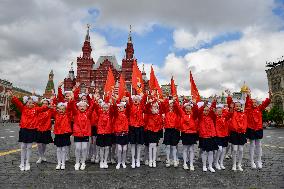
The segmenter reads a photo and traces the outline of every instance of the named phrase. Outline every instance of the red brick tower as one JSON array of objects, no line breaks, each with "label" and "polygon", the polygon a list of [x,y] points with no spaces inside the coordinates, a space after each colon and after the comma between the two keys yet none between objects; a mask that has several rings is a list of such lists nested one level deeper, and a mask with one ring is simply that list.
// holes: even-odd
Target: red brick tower
[{"label": "red brick tower", "polygon": [[69,71],[68,75],[64,80],[64,91],[72,91],[73,87],[76,83],[76,80],[73,68],[73,61],[71,64],[71,67]]},{"label": "red brick tower", "polygon": [[88,28],[83,47],[82,48],[83,56],[81,57],[77,57],[77,76],[76,81],[81,83],[81,91],[84,91],[86,88],[90,88],[91,87],[92,73],[92,68],[94,63],[95,63],[91,55],[92,50],[90,42],[90,37],[89,33],[90,25],[87,25]]},{"label": "red brick tower", "polygon": [[46,86],[45,93],[43,95],[44,98],[50,98],[52,94],[52,90],[54,90],[54,84],[53,80],[54,76],[53,71],[52,69],[51,72],[49,74],[49,78],[48,82]]},{"label": "red brick tower", "polygon": [[126,55],[125,56],[122,61],[122,70],[121,70],[125,77],[126,85],[129,92],[131,91],[132,73],[133,63],[135,59],[134,56],[134,50],[132,41],[131,30],[131,26],[130,24],[130,29],[128,39],[127,46],[125,50]]}]

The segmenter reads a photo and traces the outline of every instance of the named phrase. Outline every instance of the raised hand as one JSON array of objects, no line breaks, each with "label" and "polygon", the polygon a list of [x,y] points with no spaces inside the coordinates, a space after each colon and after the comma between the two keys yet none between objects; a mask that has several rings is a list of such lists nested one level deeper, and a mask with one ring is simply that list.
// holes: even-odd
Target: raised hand
[{"label": "raised hand", "polygon": [[64,85],[64,81],[61,81],[58,86],[60,88]]}]

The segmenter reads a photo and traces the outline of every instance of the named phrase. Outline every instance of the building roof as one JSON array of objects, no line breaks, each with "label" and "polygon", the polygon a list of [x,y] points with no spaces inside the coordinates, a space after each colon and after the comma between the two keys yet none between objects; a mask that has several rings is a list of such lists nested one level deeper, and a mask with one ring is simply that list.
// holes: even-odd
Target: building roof
[{"label": "building roof", "polygon": [[112,64],[114,68],[118,71],[121,71],[121,66],[118,64],[115,56],[100,56],[98,60],[93,66],[93,70],[96,70],[105,60],[109,60]]}]

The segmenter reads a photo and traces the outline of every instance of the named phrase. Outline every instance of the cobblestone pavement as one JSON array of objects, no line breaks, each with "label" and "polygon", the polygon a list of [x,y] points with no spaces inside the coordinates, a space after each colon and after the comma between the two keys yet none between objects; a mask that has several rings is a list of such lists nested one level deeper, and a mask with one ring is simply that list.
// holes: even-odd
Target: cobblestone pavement
[{"label": "cobblestone pavement", "polygon": [[249,168],[248,153],[248,145],[246,143],[243,164],[244,172],[235,172],[231,171],[231,160],[225,160],[226,170],[220,171],[216,171],[216,173],[202,172],[201,162],[198,158],[198,151],[196,147],[195,170],[194,172],[183,170],[181,165],[177,168],[166,168],[164,163],[165,157],[163,144],[160,146],[161,150],[161,157],[162,161],[158,163],[157,168],[150,168],[144,165],[138,169],[131,169],[130,165],[125,169],[116,170],[115,165],[111,165],[108,169],[99,169],[98,164],[87,163],[87,167],[85,171],[74,171],[74,146],[73,146],[71,159],[66,165],[66,171],[55,171],[56,161],[56,153],[54,144],[48,145],[46,155],[48,162],[38,165],[35,163],[37,159],[37,153],[36,148],[33,148],[33,152],[31,160],[31,171],[25,172],[21,172],[18,167],[20,158],[19,145],[17,141],[18,137],[18,124],[7,124],[3,127],[0,123],[0,187],[3,188],[145,188],[240,188],[284,188],[284,129],[271,128],[264,131],[263,148],[263,162],[264,166],[262,170],[253,170]]}]

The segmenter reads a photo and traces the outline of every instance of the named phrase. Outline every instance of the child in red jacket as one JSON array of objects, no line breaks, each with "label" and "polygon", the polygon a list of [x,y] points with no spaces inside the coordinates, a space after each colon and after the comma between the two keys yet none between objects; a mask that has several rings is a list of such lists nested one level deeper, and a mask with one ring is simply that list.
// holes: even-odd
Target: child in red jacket
[{"label": "child in red jacket", "polygon": [[[248,126],[246,134],[248,139],[250,140],[250,156],[251,166],[254,170],[256,167],[256,165],[254,161],[254,156],[255,150],[256,148],[257,160],[257,166],[260,170],[262,167],[262,163],[261,159],[262,153],[261,140],[263,137],[262,115],[262,111],[270,104],[270,99],[268,98],[259,105],[255,99],[251,99],[249,94],[246,99],[246,109],[248,120]],[[271,92],[269,92],[269,96],[271,96]]]},{"label": "child in red jacket", "polygon": [[[36,163],[38,164],[42,162],[43,161],[47,161],[44,155],[46,149],[46,145],[53,142],[53,140],[51,136],[51,121],[52,111],[53,110],[49,109],[47,111],[39,113],[37,123],[38,123],[37,130],[37,143],[39,159],[38,160]],[[50,99],[47,99],[45,98],[41,100],[42,106],[46,106],[49,107],[50,103]]]},{"label": "child in red jacket", "polygon": [[[19,142],[21,142],[21,162],[20,167],[19,165],[21,171],[26,171],[30,170],[30,158],[32,151],[31,152],[33,142],[36,142],[37,132],[37,118],[39,114],[39,113],[44,112],[48,110],[47,106],[38,107],[36,104],[38,100],[39,99],[35,96],[24,96],[23,99],[23,104],[17,97],[13,96],[12,99],[12,103],[16,105],[16,106],[22,114],[21,116],[20,125],[19,138]],[[8,96],[12,96],[12,91],[8,91],[7,94]]]},{"label": "child in red jacket", "polygon": [[[179,143],[180,137],[180,131],[178,130],[180,125],[180,116],[178,112],[178,108],[174,108],[174,100],[166,100],[164,103],[166,108],[165,113],[165,122],[164,126],[165,130],[163,144],[167,145],[166,146],[166,158],[167,156],[166,163],[166,167],[170,167],[171,163],[170,156],[172,150],[173,161],[174,167],[178,167],[177,152],[177,144]],[[177,106],[179,106],[178,103]]]},{"label": "child in red jacket", "polygon": [[190,169],[192,171],[194,171],[194,167],[193,163],[194,159],[194,146],[197,142],[198,138],[196,121],[198,117],[198,108],[196,104],[197,103],[190,103],[188,102],[183,105],[182,109],[176,101],[175,107],[176,106],[177,107],[180,118],[181,117],[179,130],[181,131],[181,138],[183,146],[183,162],[184,160],[183,168],[188,171],[187,159],[188,153],[189,151]]},{"label": "child in red jacket", "polygon": [[126,163],[125,165],[126,159],[127,148],[128,140],[128,130],[129,132],[128,118],[126,115],[125,111],[126,103],[124,102],[120,102],[120,103],[116,105],[115,103],[113,106],[114,110],[113,119],[114,127],[114,131],[117,147],[117,151],[118,163],[116,167],[116,169],[120,169],[121,164],[123,168],[126,168]]},{"label": "child in red jacket", "polygon": [[112,141],[113,127],[112,123],[113,109],[110,105],[109,103],[103,102],[99,106],[95,101],[95,109],[97,112],[98,117],[97,134],[97,138],[96,143],[100,148],[100,168],[108,168],[107,159],[108,161],[109,150],[112,145]]},{"label": "child in red jacket", "polygon": [[52,116],[55,120],[53,132],[55,134],[54,143],[54,144],[57,148],[57,159],[58,163],[56,167],[56,170],[62,169],[63,171],[65,168],[65,164],[68,148],[71,144],[70,139],[70,133],[72,132],[71,125],[71,121],[70,112],[71,114],[70,104],[67,105],[67,102],[63,103],[64,102],[61,102],[57,104],[56,110],[52,108]]},{"label": "child in red jacket", "polygon": [[[75,101],[70,101],[69,103],[71,107],[74,118],[73,132],[75,147],[75,154],[76,160],[75,167],[74,165],[75,170],[84,170],[86,166],[85,162],[87,157],[89,137],[91,136],[91,117],[93,109],[93,103],[91,100],[90,105],[85,101],[81,101],[75,104]],[[81,161],[81,165],[80,167],[80,163]]]},{"label": "child in red jacket", "polygon": [[202,150],[202,154],[201,154],[203,166],[203,171],[206,172],[207,170],[207,157],[209,166],[208,167],[209,171],[214,173],[215,171],[212,166],[213,162],[213,151],[218,149],[218,147],[215,140],[216,134],[215,126],[214,123],[214,119],[215,115],[214,110],[213,110],[216,105],[215,99],[212,103],[211,108],[206,102],[198,111],[200,112],[198,113],[199,119],[198,117],[199,123],[199,143],[200,147]]},{"label": "child in red jacket", "polygon": [[157,144],[159,141],[159,132],[162,128],[162,113],[161,109],[162,109],[157,101],[154,101],[150,100],[148,104],[146,106],[145,113],[147,114],[145,122],[146,138],[146,143],[150,144],[149,145],[149,167],[156,167],[157,148]]},{"label": "child in red jacket", "polygon": [[215,153],[216,157],[215,158],[215,168],[219,170],[223,169],[224,170],[225,168],[223,162],[225,157],[226,151],[227,145],[228,147],[229,135],[229,127],[228,122],[231,117],[231,113],[228,110],[224,109],[224,105],[222,104],[218,104],[216,110],[215,126],[216,130],[216,142],[218,146],[218,150]]},{"label": "child in red jacket", "polygon": [[[242,110],[242,104],[243,104],[241,100],[235,100],[234,103],[234,110],[231,119],[230,132],[231,130],[230,137],[230,141],[232,145],[233,150],[232,155],[233,163],[232,170],[235,171],[238,169],[239,171],[243,171],[242,167],[243,149],[244,145],[247,141],[246,136],[246,131],[248,122],[247,121],[247,117],[246,113]],[[227,102],[228,100],[228,104],[231,108],[233,102],[231,97],[229,96],[228,95]],[[237,152],[238,154],[238,166],[237,163]]]},{"label": "child in red jacket", "polygon": [[127,105],[127,112],[129,116],[129,142],[131,145],[132,165],[131,163],[131,168],[140,167],[140,158],[142,145],[144,144],[144,124],[143,113],[145,106],[146,101],[147,99],[147,95],[143,95],[143,98],[139,95],[133,95],[131,98],[128,94],[129,99],[129,103]]}]

